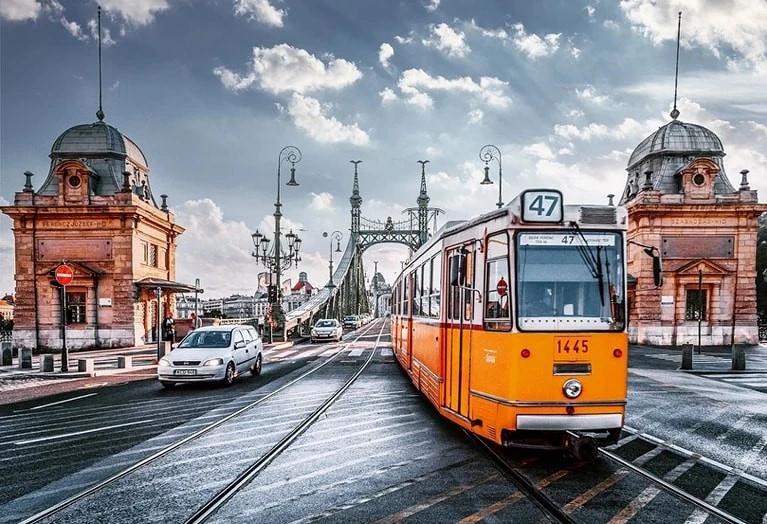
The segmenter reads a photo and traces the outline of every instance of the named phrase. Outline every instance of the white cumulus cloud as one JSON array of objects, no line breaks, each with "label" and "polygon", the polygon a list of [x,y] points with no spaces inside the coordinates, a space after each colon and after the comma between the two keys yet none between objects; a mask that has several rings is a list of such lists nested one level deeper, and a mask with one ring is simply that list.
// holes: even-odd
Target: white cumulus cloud
[{"label": "white cumulus cloud", "polygon": [[294,92],[288,105],[288,112],[291,116],[296,126],[302,129],[314,140],[321,143],[341,143],[346,142],[355,145],[368,145],[369,137],[366,132],[360,129],[357,124],[347,125],[342,123],[334,117],[324,114],[333,107],[329,106],[323,107],[318,100]]},{"label": "white cumulus cloud", "polygon": [[414,105],[423,108],[429,108],[433,106],[433,100],[427,92],[434,91],[465,93],[474,95],[489,106],[496,108],[507,108],[511,103],[511,98],[505,94],[508,83],[493,77],[481,77],[479,83],[469,77],[450,79],[440,76],[433,77],[421,69],[410,69],[403,72],[397,84],[408,104]]},{"label": "white cumulus cloud", "polygon": [[677,36],[678,12],[683,11],[682,18],[681,39],[682,45],[688,47],[696,45],[704,47],[717,57],[724,58],[732,68],[748,67],[762,73],[767,73],[767,3],[763,0],[686,0],[682,3],[678,0],[621,0],[620,7],[635,30],[649,38],[658,46],[666,41],[675,41]]},{"label": "white cumulus cloud", "polygon": [[470,48],[465,41],[465,34],[454,29],[444,23],[430,27],[431,34],[429,38],[422,39],[422,43],[426,46],[435,48],[445,52],[451,57],[464,57],[470,52]]},{"label": "white cumulus cloud", "polygon": [[556,33],[545,34],[542,38],[536,34],[528,34],[525,29],[523,23],[517,23],[512,26],[515,32],[513,39],[515,46],[526,54],[529,58],[534,60],[538,58],[552,55],[558,50],[560,34]]},{"label": "white cumulus cloud", "polygon": [[35,20],[40,14],[42,7],[38,1],[34,0],[4,0],[0,4],[0,18],[11,21],[16,21]]},{"label": "white cumulus cloud", "polygon": [[286,14],[285,10],[279,9],[270,4],[269,0],[234,0],[235,14],[239,16],[246,16],[252,20],[254,19],[263,24],[275,27],[284,27],[283,19]]},{"label": "white cumulus cloud", "polygon": [[389,70],[390,66],[390,60],[394,54],[394,49],[390,44],[386,43],[382,43],[379,48],[378,58],[380,63],[384,69]]},{"label": "white cumulus cloud", "polygon": [[324,89],[340,89],[352,84],[363,76],[354,63],[341,59],[330,59],[327,64],[305,50],[292,47],[288,44],[280,44],[271,48],[254,47],[253,52],[253,59],[244,75],[234,72],[225,67],[218,67],[213,70],[226,88],[236,92],[247,89],[254,85],[270,93],[293,92],[303,93]]}]

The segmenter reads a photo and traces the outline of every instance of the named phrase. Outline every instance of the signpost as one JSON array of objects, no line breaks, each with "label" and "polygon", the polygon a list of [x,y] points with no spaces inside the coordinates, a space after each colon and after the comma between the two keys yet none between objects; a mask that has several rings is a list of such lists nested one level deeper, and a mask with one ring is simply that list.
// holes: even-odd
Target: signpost
[{"label": "signpost", "polygon": [[74,278],[74,271],[72,267],[63,262],[54,270],[54,275],[56,280],[62,287],[62,297],[61,301],[62,307],[61,315],[62,323],[62,351],[61,372],[68,372],[68,352],[66,336],[66,332],[67,314],[66,316],[67,302],[66,287],[72,283]]}]

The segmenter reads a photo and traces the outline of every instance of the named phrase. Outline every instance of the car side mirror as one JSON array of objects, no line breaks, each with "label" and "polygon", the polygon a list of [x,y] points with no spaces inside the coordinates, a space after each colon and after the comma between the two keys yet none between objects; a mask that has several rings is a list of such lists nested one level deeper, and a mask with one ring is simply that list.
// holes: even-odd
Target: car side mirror
[{"label": "car side mirror", "polygon": [[243,341],[237,341],[236,343],[235,341],[234,347],[235,349],[239,349],[245,347],[246,345],[247,344]]}]

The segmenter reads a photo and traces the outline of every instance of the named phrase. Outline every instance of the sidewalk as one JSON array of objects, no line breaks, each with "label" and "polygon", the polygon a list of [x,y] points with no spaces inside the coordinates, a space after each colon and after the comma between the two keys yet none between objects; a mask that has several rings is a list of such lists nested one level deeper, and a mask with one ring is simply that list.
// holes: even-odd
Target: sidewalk
[{"label": "sidewalk", "polygon": [[[54,354],[54,372],[41,372],[41,355],[32,355],[32,368],[21,369],[18,356],[14,356],[10,366],[0,366],[0,391],[4,381],[11,379],[16,380],[26,378],[65,379],[75,379],[117,374],[142,370],[154,373],[156,368],[158,351],[157,343],[127,348],[117,348],[70,352],[68,356],[68,372],[61,371],[61,354]],[[264,344],[264,352],[281,349],[293,346],[298,341],[278,342],[271,344]],[[93,371],[79,371],[79,362],[83,359],[93,359]],[[131,367],[119,367],[119,357],[131,357]]]},{"label": "sidewalk", "polygon": [[[670,347],[641,345],[630,345],[630,367],[637,364],[655,367],[652,363],[671,369],[675,369],[683,373],[700,374],[716,373],[721,374],[732,374],[767,373],[767,343],[745,347],[745,356],[746,364],[744,370],[733,370],[732,348],[728,346],[701,347],[700,351],[697,347],[693,347],[692,356],[692,369],[687,370],[681,369],[683,346]],[[660,362],[665,360],[665,366]]]}]

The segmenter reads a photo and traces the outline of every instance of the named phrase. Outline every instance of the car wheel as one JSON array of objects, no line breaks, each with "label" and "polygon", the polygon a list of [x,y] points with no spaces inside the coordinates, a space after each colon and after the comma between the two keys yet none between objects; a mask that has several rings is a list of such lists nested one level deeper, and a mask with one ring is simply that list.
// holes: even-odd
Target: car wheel
[{"label": "car wheel", "polygon": [[161,381],[160,384],[165,388],[173,388],[175,384],[171,382],[163,381]]},{"label": "car wheel", "polygon": [[311,338],[310,341],[310,343],[314,344],[315,343],[315,339]]},{"label": "car wheel", "polygon": [[262,368],[262,356],[258,355],[255,362],[252,367],[250,371],[253,376],[257,376],[261,374]]},{"label": "car wheel", "polygon": [[224,386],[229,386],[233,384],[235,376],[235,366],[231,361],[227,366],[224,378],[222,382]]}]

